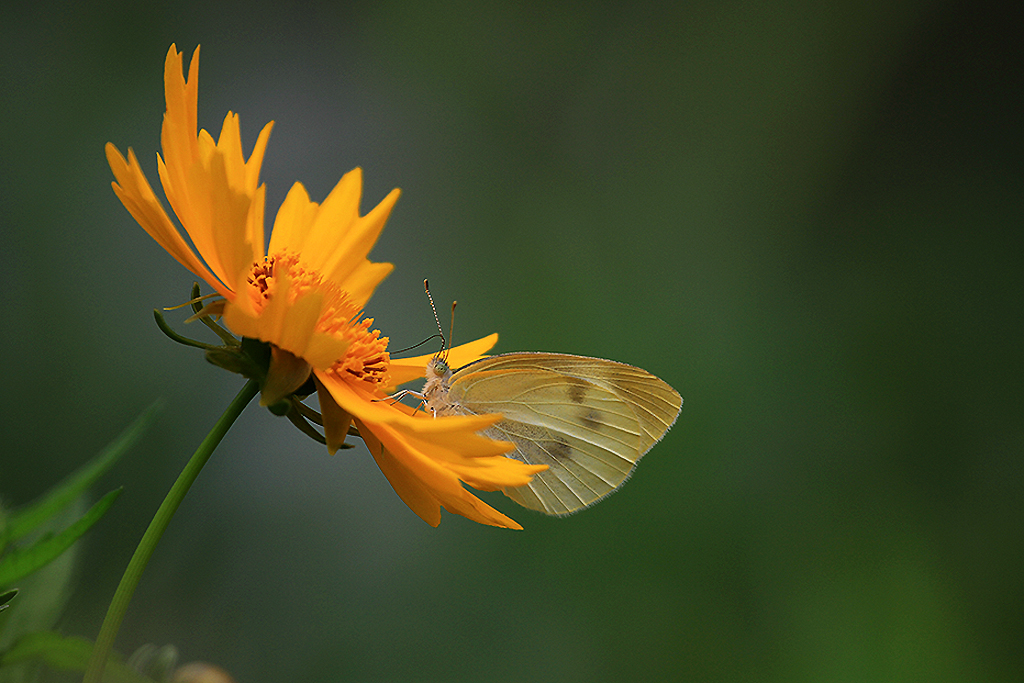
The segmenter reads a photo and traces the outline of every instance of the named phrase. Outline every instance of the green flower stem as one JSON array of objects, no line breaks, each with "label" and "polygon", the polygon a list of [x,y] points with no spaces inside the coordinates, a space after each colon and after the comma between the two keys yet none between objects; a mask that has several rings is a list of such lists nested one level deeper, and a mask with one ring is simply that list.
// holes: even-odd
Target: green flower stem
[{"label": "green flower stem", "polygon": [[258,381],[250,380],[238,394],[192,456],[166,496],[143,536],[117,588],[102,625],[85,674],[84,683],[100,683],[107,659],[134,592],[145,568],[155,548],[180,504],[216,447],[246,406],[259,391]]}]

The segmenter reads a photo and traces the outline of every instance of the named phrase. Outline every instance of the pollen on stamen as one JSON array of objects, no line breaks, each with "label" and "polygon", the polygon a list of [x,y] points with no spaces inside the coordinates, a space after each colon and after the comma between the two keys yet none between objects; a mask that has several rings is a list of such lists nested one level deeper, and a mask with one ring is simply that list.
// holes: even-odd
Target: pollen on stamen
[{"label": "pollen on stamen", "polygon": [[255,288],[261,296],[266,297],[274,274],[275,259],[271,257],[265,257],[264,263],[255,263],[250,274],[247,278],[247,282]]},{"label": "pollen on stamen", "polygon": [[373,318],[364,318],[347,326],[342,333],[350,341],[350,345],[344,357],[332,366],[330,371],[350,380],[360,380],[369,384],[371,389],[390,385],[389,367],[390,363],[390,355],[386,350],[389,338],[380,336],[380,331],[369,329],[373,322]]},{"label": "pollen on stamen", "polygon": [[290,284],[288,291],[288,303],[292,304],[298,299],[313,290],[326,294],[328,299],[339,294],[343,297],[347,296],[330,283],[325,283],[319,273],[304,268],[295,254],[285,253],[265,257],[262,262],[254,263],[246,279],[250,286],[250,295],[258,310],[262,309],[263,305],[275,295],[278,287],[277,279],[286,274]]},{"label": "pollen on stamen", "polygon": [[[246,280],[249,285],[248,294],[257,311],[261,310],[268,300],[274,295],[275,285],[275,274],[277,270],[278,258],[267,256],[260,262],[254,263]],[[281,264],[286,268],[290,264]]]}]

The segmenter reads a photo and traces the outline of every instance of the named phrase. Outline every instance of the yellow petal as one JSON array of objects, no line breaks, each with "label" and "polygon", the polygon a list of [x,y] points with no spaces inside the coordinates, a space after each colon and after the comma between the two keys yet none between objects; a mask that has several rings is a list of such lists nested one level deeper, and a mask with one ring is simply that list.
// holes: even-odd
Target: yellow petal
[{"label": "yellow petal", "polygon": [[260,340],[261,325],[260,312],[252,298],[250,291],[243,291],[240,295],[225,304],[222,313],[222,322],[236,335]]},{"label": "yellow petal", "polygon": [[464,482],[475,489],[483,491],[494,491],[512,487],[524,486],[530,483],[534,475],[548,469],[548,465],[527,465],[517,460],[507,457],[499,457],[481,458],[475,459],[473,467],[465,467],[457,465],[449,465],[453,472]]},{"label": "yellow petal", "polygon": [[[264,213],[266,185],[259,185],[252,196],[252,201],[246,217],[246,223],[243,243],[247,245],[246,249],[242,250],[241,256],[252,259],[247,262],[242,258],[237,258],[232,262],[241,269],[250,268],[261,260],[264,255],[263,249],[264,241]],[[241,282],[236,283],[241,287]]]},{"label": "yellow petal", "polygon": [[[242,283],[233,283],[228,280],[238,272],[240,265],[249,265],[263,258],[263,244],[253,244],[248,240],[253,231],[249,214],[252,209],[262,214],[262,206],[255,207],[253,203],[262,197],[259,193],[251,196],[244,192],[244,171],[240,148],[237,117],[229,112],[222,133],[223,148],[215,145],[206,131],[200,131],[198,157],[190,161],[187,168],[175,175],[168,159],[166,166],[166,175],[161,175],[167,197],[183,226],[211,270],[236,291]],[[172,184],[174,175],[184,176],[184,185]]]},{"label": "yellow petal", "polygon": [[309,290],[296,297],[291,296],[292,280],[288,273],[281,273],[275,278],[276,286],[265,306],[261,315],[261,339],[272,343],[300,356],[304,356],[310,339],[313,334],[323,306],[323,294],[315,290]]},{"label": "yellow petal", "polygon": [[349,427],[353,420],[352,416],[341,408],[319,380],[315,382],[323,423],[324,434],[329,453],[333,455],[345,442]]},{"label": "yellow petal", "polygon": [[246,169],[245,187],[247,193],[252,194],[258,185],[258,178],[268,141],[274,122],[270,121],[264,126],[259,135],[249,159],[245,164]]},{"label": "yellow petal", "polygon": [[501,418],[496,415],[445,417],[440,418],[412,417],[385,401],[373,401],[372,395],[335,378],[328,373],[317,373],[318,381],[344,409],[354,415],[368,446],[395,489],[413,510],[429,523],[436,524],[437,505],[482,523],[520,529],[514,521],[477,499],[462,486],[460,479],[482,490],[495,490],[528,484],[534,473],[544,470],[545,466],[532,466],[500,455],[512,448],[512,444],[489,439],[477,433]]},{"label": "yellow petal", "polygon": [[106,148],[107,159],[116,180],[112,185],[115,193],[130,213],[151,237],[180,263],[197,276],[206,282],[223,296],[233,298],[232,292],[220,282],[196,256],[170,220],[145,177],[132,149],[128,150],[129,156],[127,161],[112,143],[107,143]]},{"label": "yellow petal", "polygon": [[198,158],[197,120],[199,47],[193,52],[188,80],[183,78],[182,54],[177,52],[176,46],[172,44],[165,58],[164,83],[166,108],[161,133],[161,148],[169,166],[171,185],[179,187],[185,187],[185,174],[193,159]]},{"label": "yellow petal", "polygon": [[343,177],[321,205],[311,201],[304,187],[299,182],[293,185],[276,216],[268,253],[272,256],[289,253],[302,255],[303,267],[318,272],[326,279],[348,293],[351,300],[360,308],[366,303],[376,287],[394,268],[391,264],[370,262],[365,258],[375,242],[399,192],[393,191],[386,200],[366,217],[358,218],[358,203],[361,190],[361,170],[356,169]]},{"label": "yellow petal", "polygon": [[[376,242],[392,210],[400,195],[400,191],[396,188],[389,193],[370,213],[361,218],[356,218],[344,233],[334,233],[330,248],[332,257],[324,263],[322,269],[326,278],[341,285],[346,284],[348,278],[368,254]],[[325,223],[332,224],[325,218]]]},{"label": "yellow petal", "polygon": [[303,252],[309,254],[311,267],[325,274],[327,270],[325,264],[339,251],[340,242],[347,240],[347,236],[358,216],[359,206],[362,190],[362,169],[357,167],[343,176],[324,200],[303,246]]},{"label": "yellow petal", "polygon": [[431,525],[436,526],[440,521],[434,505],[439,504],[452,512],[484,524],[521,530],[522,526],[475,497],[464,488],[455,474],[417,449],[404,439],[392,425],[367,423],[357,420],[362,435],[366,429],[372,436],[368,443],[375,458],[392,485],[409,507]]},{"label": "yellow petal", "polygon": [[235,334],[253,338],[270,343],[302,358],[315,369],[325,370],[345,355],[351,342],[342,337],[318,331],[317,325],[324,308],[324,294],[316,289],[307,289],[297,296],[291,296],[293,281],[288,272],[281,272],[274,280],[274,287],[261,310],[256,310],[247,296],[225,306],[223,322]]},{"label": "yellow petal", "polygon": [[257,190],[258,174],[270,129],[269,125],[262,131],[252,158],[246,163],[242,150],[238,116],[230,112],[225,117],[219,140],[216,144],[205,130],[196,132],[198,89],[198,47],[191,62],[187,81],[182,77],[182,55],[172,46],[165,61],[165,97],[167,105],[161,135],[164,158],[157,163],[167,200],[210,270],[230,289],[238,290],[244,284],[231,279],[242,269],[263,257],[263,192]]},{"label": "yellow petal", "polygon": [[523,528],[519,523],[490,506],[461,487],[458,495],[442,499],[442,505],[451,513],[458,514],[476,522],[493,526],[515,530],[522,530]]},{"label": "yellow petal", "polygon": [[407,468],[385,449],[380,441],[369,427],[357,420],[356,424],[364,441],[382,472],[399,496],[412,511],[433,527],[437,527],[441,521],[440,504],[423,483]]},{"label": "yellow petal", "polygon": [[247,186],[247,170],[242,149],[239,117],[229,112],[225,119],[215,153],[209,166],[196,176],[200,185],[192,188],[193,196],[206,192],[210,202],[210,223],[208,227],[217,257],[226,273],[232,274],[262,259],[264,246],[263,225],[263,205],[264,193],[256,185],[250,190]]},{"label": "yellow petal", "polygon": [[364,259],[354,272],[349,275],[344,287],[355,304],[359,308],[363,308],[381,281],[390,274],[394,267],[392,263],[376,263]]},{"label": "yellow petal", "polygon": [[350,342],[345,338],[330,334],[314,331],[302,355],[316,370],[327,370],[346,354],[350,346]]},{"label": "yellow petal", "polygon": [[[428,435],[441,435],[441,438],[455,438],[452,434],[464,434],[464,438],[470,441],[478,438],[485,444],[490,444],[492,449],[489,454],[502,454],[510,448],[493,445],[502,443],[481,437],[473,433],[491,426],[501,419],[501,415],[449,416],[442,418],[414,417],[400,410],[388,400],[357,387],[358,382],[349,383],[340,379],[330,372],[317,371],[317,376],[341,407],[363,421],[387,423],[401,425],[404,430],[417,434]],[[468,441],[460,445],[469,446]]]},{"label": "yellow petal", "polygon": [[271,236],[268,254],[274,255],[289,252],[297,254],[305,252],[303,248],[307,234],[314,222],[319,209],[319,204],[310,200],[307,192],[301,183],[296,182],[289,191],[277,214]]}]

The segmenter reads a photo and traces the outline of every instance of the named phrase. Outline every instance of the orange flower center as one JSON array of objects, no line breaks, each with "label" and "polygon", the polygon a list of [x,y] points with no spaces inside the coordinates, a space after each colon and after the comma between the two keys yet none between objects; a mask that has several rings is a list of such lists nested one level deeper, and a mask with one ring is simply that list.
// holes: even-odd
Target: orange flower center
[{"label": "orange flower center", "polygon": [[373,318],[361,318],[362,311],[351,299],[348,293],[332,282],[324,280],[320,274],[302,267],[297,256],[289,253],[266,257],[262,263],[255,263],[247,280],[251,286],[249,292],[259,312],[275,294],[281,276],[286,274],[290,283],[287,293],[289,306],[310,293],[319,293],[323,298],[315,328],[317,332],[345,339],[348,343],[348,350],[327,370],[346,381],[365,381],[371,391],[381,391],[380,387],[388,386],[390,382],[389,370],[390,358],[387,348],[389,338],[380,336],[379,330],[370,330]]}]

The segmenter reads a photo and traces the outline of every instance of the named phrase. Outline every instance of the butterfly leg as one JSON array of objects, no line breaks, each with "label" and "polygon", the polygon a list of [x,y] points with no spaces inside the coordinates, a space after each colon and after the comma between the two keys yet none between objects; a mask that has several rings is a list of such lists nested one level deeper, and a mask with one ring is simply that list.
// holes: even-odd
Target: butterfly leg
[{"label": "butterfly leg", "polygon": [[404,389],[382,399],[374,399],[377,401],[388,401],[392,404],[399,402],[406,397],[410,396],[419,400],[419,401],[415,408],[417,411],[423,408],[426,404],[426,398],[422,393],[412,390]]}]

